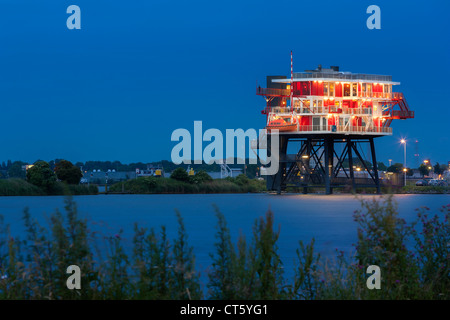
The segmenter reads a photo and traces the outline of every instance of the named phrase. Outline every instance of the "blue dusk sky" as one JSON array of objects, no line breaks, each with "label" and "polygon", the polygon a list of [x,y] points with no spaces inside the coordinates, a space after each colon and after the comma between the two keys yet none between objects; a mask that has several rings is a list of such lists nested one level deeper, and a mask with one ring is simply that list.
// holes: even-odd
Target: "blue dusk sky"
[{"label": "blue dusk sky", "polygon": [[[118,160],[124,163],[168,160],[175,142],[171,142],[171,133],[178,128],[185,128],[193,132],[193,121],[203,120],[203,128],[234,129],[263,128],[266,117],[260,113],[265,104],[264,98],[255,95],[256,82],[265,87],[265,75],[290,75],[290,50],[294,52],[294,73],[315,68],[319,64],[340,66],[341,71],[393,75],[393,80],[402,83],[393,90],[404,93],[411,109],[415,111],[415,119],[393,121],[394,136],[375,139],[379,162],[403,162],[403,147],[398,140],[407,138],[408,165],[414,165],[417,140],[421,160],[429,158],[434,162],[447,163],[450,159],[449,53],[450,1],[283,1],[197,1],[137,0],[133,1],[79,0],[0,0],[0,59],[1,161],[12,160],[34,161],[61,158],[73,161],[102,160]],[[67,7],[73,4],[81,7],[81,30],[70,30],[66,27]],[[368,30],[366,8],[373,3],[381,8],[381,30]]]}]

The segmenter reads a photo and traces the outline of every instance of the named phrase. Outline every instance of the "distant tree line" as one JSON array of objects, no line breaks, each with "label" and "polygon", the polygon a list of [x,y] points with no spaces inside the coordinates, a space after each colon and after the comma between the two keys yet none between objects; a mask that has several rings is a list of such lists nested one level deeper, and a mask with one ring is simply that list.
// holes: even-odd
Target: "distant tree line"
[{"label": "distant tree line", "polygon": [[50,191],[58,180],[68,184],[79,184],[82,174],[80,168],[72,164],[69,160],[58,159],[47,162],[39,159],[31,165],[27,170],[26,167],[28,163],[21,161],[14,161],[8,160],[7,163],[3,162],[0,167],[1,178],[20,178],[25,179],[30,183],[41,188],[45,191]]},{"label": "distant tree line", "polygon": [[[422,177],[426,176],[430,174],[430,172],[433,172],[438,175],[442,175],[449,168],[445,165],[443,164],[439,164],[438,161],[433,167],[431,164],[429,165],[422,164],[417,168]],[[404,165],[400,163],[394,163],[393,165],[389,166],[386,170],[386,171],[396,173],[400,173],[403,171]],[[407,175],[411,177],[414,173],[412,169],[411,168],[407,168]]]},{"label": "distant tree line", "polygon": [[[163,167],[165,172],[171,172],[180,167],[186,169],[189,165],[194,171],[219,172],[220,170],[220,165],[214,163],[210,165],[203,162],[202,164],[183,164],[177,165],[167,159],[155,162],[148,163],[140,162],[135,162],[128,164],[124,164],[119,161],[95,161],[77,162],[73,165],[83,171],[87,171],[100,170],[105,172],[109,170],[114,170],[118,172],[133,172],[137,169],[144,170],[148,167]],[[0,178],[19,178],[26,179],[26,173],[22,167],[30,163],[19,161],[14,161],[8,160],[5,164],[4,160],[0,167]],[[247,158],[245,168],[243,164],[237,164],[237,160],[235,158],[234,164],[229,164],[230,168],[242,168],[243,170],[249,178],[254,178],[259,171],[261,164],[259,161],[255,164],[248,164],[249,160]],[[49,168],[54,171],[58,163],[65,159],[56,159],[48,162]],[[43,160],[38,160],[34,162],[38,162]]]},{"label": "distant tree line", "polygon": [[21,161],[11,162],[7,164],[3,163],[0,172],[2,177],[7,179],[0,179],[0,196],[53,195],[74,194],[72,195],[91,194],[98,194],[98,187],[94,185],[80,185],[82,174],[81,170],[69,161],[65,160],[60,160],[53,164],[53,169],[49,162],[39,160],[30,165]]},{"label": "distant tree line", "polygon": [[[437,161],[434,166],[430,165],[432,164],[426,165],[422,163],[417,169],[423,177],[429,175],[431,171],[438,175],[444,174],[444,172],[448,170],[448,166],[444,164],[440,164]],[[395,163],[387,167],[383,162],[377,162],[377,169],[380,171],[385,171],[395,173],[402,173],[405,166],[401,163]],[[352,158],[353,165],[356,167],[364,168],[363,164],[359,158]],[[369,170],[373,169],[372,163],[365,160],[364,163]],[[407,168],[407,176],[413,176],[414,173],[413,168]],[[343,160],[343,167],[348,169],[349,165],[348,159]]]},{"label": "distant tree line", "polygon": [[[105,171],[112,170],[126,172],[133,172],[137,169],[144,170],[150,167],[163,167],[165,172],[172,172],[178,168],[182,168],[187,169],[188,165],[196,172],[200,171],[211,172],[220,172],[220,165],[215,163],[210,165],[203,162],[202,164],[183,164],[177,165],[167,159],[150,163],[136,162],[128,164],[124,164],[119,161],[95,161],[77,162],[73,165],[78,168],[83,172],[97,170]],[[28,162],[7,160],[7,162],[2,162],[0,166],[0,178],[19,178],[26,179],[26,173],[23,168]],[[248,178],[255,178],[259,173],[261,165],[259,161],[255,164],[248,164],[249,160],[247,158],[245,168],[243,164],[237,164],[237,159],[234,159],[234,164],[228,165],[232,168],[242,168]],[[437,163],[434,166],[422,164],[417,168],[422,176],[426,176],[432,171],[436,174],[442,174],[448,169],[446,165]],[[379,171],[384,171],[396,173],[401,173],[403,170],[403,164],[397,163],[387,166],[382,162],[377,162],[377,167]],[[354,166],[365,170],[366,166],[369,170],[373,169],[372,163],[364,159],[364,163],[358,158],[353,158],[352,161]],[[49,167],[53,172],[56,167],[63,159],[56,159],[48,162]],[[348,169],[349,165],[348,159],[343,160],[343,167]],[[413,174],[413,170],[409,167],[407,173],[411,177]],[[36,163],[43,160],[37,160]]]}]

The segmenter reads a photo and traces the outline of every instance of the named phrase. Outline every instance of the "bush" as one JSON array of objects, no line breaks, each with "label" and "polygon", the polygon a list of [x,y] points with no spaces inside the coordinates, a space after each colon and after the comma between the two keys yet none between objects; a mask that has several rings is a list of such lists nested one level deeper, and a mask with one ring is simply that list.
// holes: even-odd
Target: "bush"
[{"label": "bush", "polygon": [[189,183],[194,184],[201,184],[207,182],[209,182],[213,180],[209,174],[202,170],[200,170],[193,176],[189,176]]},{"label": "bush", "polygon": [[66,183],[71,184],[79,184],[82,177],[83,176],[81,170],[77,167],[73,165],[70,161],[65,160],[61,160],[56,164],[55,168],[55,172],[58,179]]},{"label": "bush", "polygon": [[242,174],[238,175],[235,179],[235,183],[239,185],[239,186],[243,186],[248,184],[250,180],[246,175]]},{"label": "bush", "polygon": [[417,209],[418,213],[419,223],[421,226],[421,232],[413,228],[412,233],[414,240],[417,254],[413,253],[419,276],[419,281],[425,284],[425,290],[422,296],[431,299],[450,298],[448,290],[450,286],[450,205],[441,208],[441,213],[444,217],[444,221],[440,221],[438,214],[429,217],[430,208],[424,207]]},{"label": "bush", "polygon": [[27,181],[34,185],[39,187],[47,193],[51,193],[56,183],[56,176],[52,170],[47,162],[43,161],[37,161],[32,167],[27,170]]},{"label": "bush", "polygon": [[[355,213],[354,218],[358,225],[358,241],[356,245],[357,252],[356,257],[358,265],[364,266],[373,265],[377,265],[383,270],[384,290],[377,290],[377,296],[380,298],[388,298],[392,299],[397,298],[406,297],[408,292],[414,292],[418,283],[417,274],[417,269],[413,262],[413,255],[406,247],[406,241],[411,234],[411,228],[406,224],[405,220],[398,217],[398,212],[397,208],[393,202],[392,196],[388,196],[383,202],[375,199],[371,201],[362,201],[362,205],[363,209]],[[364,271],[359,273],[362,283],[365,276]]]},{"label": "bush", "polygon": [[179,181],[184,182],[188,182],[189,178],[189,176],[185,169],[181,167],[180,167],[176,169],[171,173],[170,178]]}]

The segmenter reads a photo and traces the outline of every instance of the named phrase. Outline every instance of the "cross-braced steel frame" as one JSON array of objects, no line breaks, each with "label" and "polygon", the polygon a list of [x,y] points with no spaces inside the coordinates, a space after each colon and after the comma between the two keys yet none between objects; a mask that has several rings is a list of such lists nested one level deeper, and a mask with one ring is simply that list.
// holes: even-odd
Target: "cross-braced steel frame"
[{"label": "cross-braced steel frame", "polygon": [[[268,135],[268,139],[279,138],[279,169],[276,174],[267,177],[267,190],[280,193],[290,186],[303,188],[303,193],[308,193],[308,188],[317,187],[325,187],[326,194],[332,194],[334,188],[351,186],[352,191],[355,192],[357,187],[374,187],[380,194],[380,183],[376,159],[374,140],[376,136],[340,135],[333,134],[315,135],[284,134],[277,136]],[[361,146],[366,143],[370,145],[371,159],[365,159]],[[287,154],[288,145],[294,142],[300,144],[295,154]],[[354,163],[355,159],[361,167],[355,168]],[[365,172],[366,177],[359,177],[361,172]],[[269,156],[271,143],[267,143]],[[358,170],[358,176],[355,175],[355,170]]]}]

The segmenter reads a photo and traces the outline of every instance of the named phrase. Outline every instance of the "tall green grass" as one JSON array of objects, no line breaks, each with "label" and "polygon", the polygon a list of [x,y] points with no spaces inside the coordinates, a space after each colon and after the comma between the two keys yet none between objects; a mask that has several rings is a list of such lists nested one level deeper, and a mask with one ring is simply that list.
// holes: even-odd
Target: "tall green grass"
[{"label": "tall green grass", "polygon": [[45,195],[45,192],[38,187],[27,182],[26,180],[18,178],[11,178],[9,179],[0,179],[0,196],[15,196],[28,195],[32,196],[37,195]]},{"label": "tall green grass", "polygon": [[245,178],[237,178],[217,179],[210,181],[205,181],[198,184],[180,181],[170,178],[139,177],[139,178],[117,183],[108,188],[110,192],[121,192],[137,194],[148,194],[171,193],[237,193],[260,192],[266,190],[265,181]]},{"label": "tall green grass", "polygon": [[69,185],[62,182],[58,182],[53,186],[51,190],[45,191],[37,186],[30,183],[23,179],[17,178],[11,178],[9,179],[0,179],[0,196],[31,196],[54,195],[89,195],[98,194],[98,187],[95,185],[85,186],[87,185]]},{"label": "tall green grass", "polygon": [[448,186],[420,186],[410,185],[408,186],[402,187],[399,193],[410,193],[419,194],[417,193],[424,194],[446,194],[450,193],[450,187]]},{"label": "tall green grass", "polygon": [[[195,268],[195,257],[180,213],[176,211],[178,232],[174,239],[169,239],[164,225],[159,230],[142,228],[135,223],[131,254],[125,250],[121,231],[114,235],[102,236],[89,230],[88,220],[79,217],[76,204],[70,196],[66,199],[65,214],[56,211],[50,218],[48,227],[41,226],[25,208],[23,218],[27,237],[20,239],[11,234],[9,227],[0,216],[0,299],[238,299],[450,299],[450,275],[450,205],[442,207],[439,213],[431,214],[428,208],[418,208],[416,222],[408,223],[399,217],[395,201],[389,196],[378,200],[361,200],[361,209],[353,214],[358,227],[354,255],[349,256],[338,250],[334,258],[324,258],[315,252],[314,239],[307,243],[300,241],[297,251],[297,261],[292,279],[285,276],[283,263],[279,255],[277,244],[280,232],[274,220],[274,214],[269,210],[265,216],[256,220],[250,241],[241,235],[236,243],[232,241],[225,217],[216,206],[217,221],[214,250],[210,255],[212,263],[206,272],[207,283],[201,283],[200,271]],[[66,268],[73,264],[78,265],[82,271],[82,290],[69,290],[66,286]],[[367,277],[366,270],[369,265],[378,265],[381,269],[381,290],[369,290],[366,285]],[[104,243],[101,251],[98,245]]]}]

